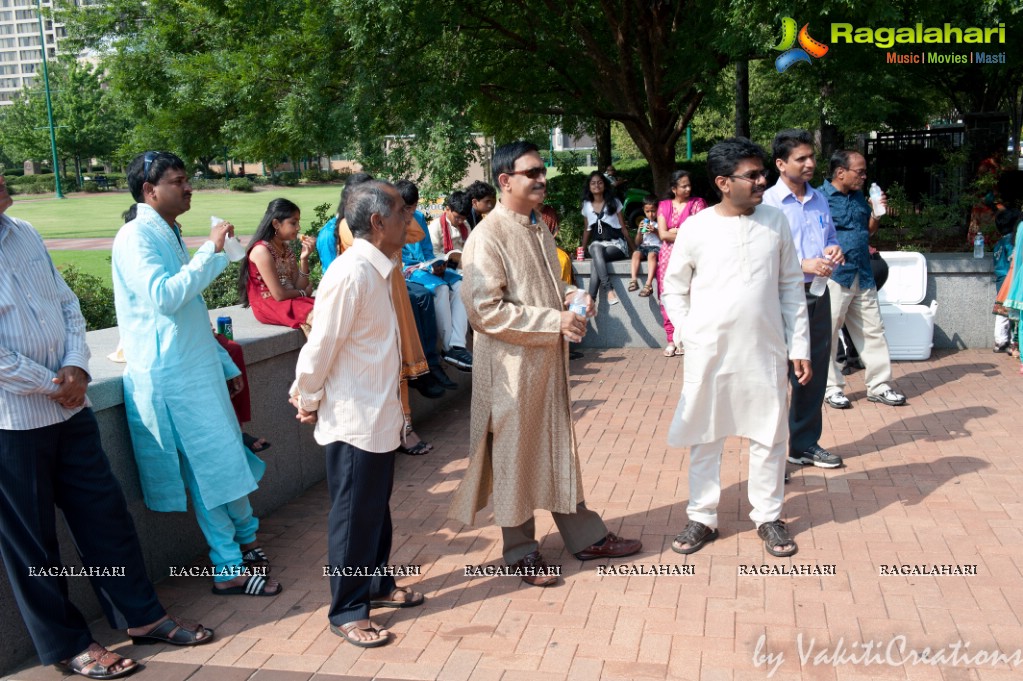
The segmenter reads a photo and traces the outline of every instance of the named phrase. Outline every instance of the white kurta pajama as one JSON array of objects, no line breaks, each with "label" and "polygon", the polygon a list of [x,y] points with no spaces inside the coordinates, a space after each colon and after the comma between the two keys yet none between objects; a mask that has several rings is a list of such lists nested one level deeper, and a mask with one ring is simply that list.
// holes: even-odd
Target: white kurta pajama
[{"label": "white kurta pajama", "polygon": [[686,351],[682,395],[669,431],[668,444],[678,447],[691,446],[689,519],[717,528],[716,506],[720,493],[720,456],[726,436],[742,436],[751,440],[749,497],[754,510],[749,515],[758,525],[780,518],[788,430],[787,417],[787,383],[788,359],[809,359],[809,334],[802,273],[786,218],[780,210],[759,205],[750,216],[725,217],[714,208],[698,213],[680,226],[665,276],[662,302]]}]

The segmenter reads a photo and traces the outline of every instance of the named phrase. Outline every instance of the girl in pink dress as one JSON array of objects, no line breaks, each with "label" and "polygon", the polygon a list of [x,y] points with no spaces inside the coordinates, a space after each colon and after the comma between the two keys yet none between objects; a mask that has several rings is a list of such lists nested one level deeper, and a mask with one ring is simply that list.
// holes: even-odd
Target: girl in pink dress
[{"label": "girl in pink dress", "polygon": [[[671,198],[661,201],[658,207],[657,221],[658,225],[658,235],[662,242],[658,258],[657,277],[658,297],[660,298],[663,287],[663,277],[669,261],[679,226],[688,218],[706,207],[704,200],[698,197],[691,197],[692,186],[690,175],[686,170],[676,170],[671,177]],[[684,348],[680,345],[676,346],[674,342],[674,328],[662,304],[660,308],[667,337],[667,345],[664,351],[664,357],[670,357],[684,354]]]},{"label": "girl in pink dress", "polygon": [[298,261],[288,242],[300,237],[300,212],[298,206],[286,199],[280,198],[271,201],[248,247],[247,255],[241,262],[239,277],[239,290],[242,306],[250,306],[256,319],[265,324],[280,325],[292,328],[304,328],[314,303],[309,275],[309,257],[315,248],[315,238],[301,235],[302,245]]}]

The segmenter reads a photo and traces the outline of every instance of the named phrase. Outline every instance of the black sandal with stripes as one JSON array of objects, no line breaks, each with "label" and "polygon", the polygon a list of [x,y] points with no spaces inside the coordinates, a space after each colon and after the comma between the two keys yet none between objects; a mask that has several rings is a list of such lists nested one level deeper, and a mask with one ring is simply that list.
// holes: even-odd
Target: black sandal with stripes
[{"label": "black sandal with stripes", "polygon": [[270,597],[279,595],[283,590],[283,585],[278,584],[277,590],[272,592],[267,591],[266,587],[268,582],[267,578],[261,575],[250,575],[244,585],[221,589],[214,586],[212,589],[213,594],[221,596],[238,595],[263,596]]}]

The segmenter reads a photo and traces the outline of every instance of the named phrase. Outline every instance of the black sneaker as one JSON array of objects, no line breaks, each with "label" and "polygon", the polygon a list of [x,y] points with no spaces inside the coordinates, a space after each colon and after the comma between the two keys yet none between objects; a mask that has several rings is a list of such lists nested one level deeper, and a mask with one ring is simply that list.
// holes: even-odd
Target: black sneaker
[{"label": "black sneaker", "polygon": [[442,358],[447,362],[460,370],[468,372],[472,371],[472,354],[464,348],[458,347],[452,347],[451,349],[443,353]]},{"label": "black sneaker", "polygon": [[1007,341],[1003,343],[996,344],[993,349],[994,353],[1009,353],[1010,343]]},{"label": "black sneaker", "polygon": [[409,381],[409,385],[416,389],[425,397],[433,399],[441,397],[445,392],[444,387],[430,374],[428,373]]},{"label": "black sneaker", "polygon": [[430,376],[442,387],[449,390],[457,390],[459,385],[448,377],[440,366],[433,366],[430,370]]},{"label": "black sneaker", "polygon": [[804,451],[800,453],[793,453],[789,455],[788,461],[795,464],[806,465],[811,464],[817,467],[826,468],[836,468],[842,466],[842,459],[837,455],[831,453],[817,445],[812,445]]}]

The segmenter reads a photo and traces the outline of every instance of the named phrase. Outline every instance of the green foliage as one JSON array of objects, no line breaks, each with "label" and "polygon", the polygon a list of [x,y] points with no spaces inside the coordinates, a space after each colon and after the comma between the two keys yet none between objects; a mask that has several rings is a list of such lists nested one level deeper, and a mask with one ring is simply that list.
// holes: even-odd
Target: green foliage
[{"label": "green foliage", "polygon": [[232,262],[201,294],[208,308],[213,309],[232,306],[239,304],[238,282],[240,267],[239,262]]},{"label": "green foliage", "polygon": [[104,285],[102,280],[97,277],[81,272],[73,265],[66,265],[61,273],[64,280],[78,298],[82,313],[89,331],[113,327],[117,325],[114,303],[113,291]]},{"label": "green foliage", "polygon": [[[302,233],[307,236],[316,237],[321,228],[337,213],[333,203],[323,203],[314,207],[314,218],[310,221],[309,225]],[[320,262],[318,251],[314,250],[310,255],[309,261],[310,275],[314,288],[318,286],[323,274],[321,260]],[[301,247],[299,240],[295,240],[292,245],[298,258]]]},{"label": "green foliage", "polygon": [[[11,194],[34,194],[51,193],[55,191],[55,176],[51,173],[49,174],[27,175],[19,177],[11,177],[6,180]],[[63,191],[75,191],[77,186],[75,178],[68,176],[62,176],[61,181]]]},{"label": "green foliage", "polygon": [[282,172],[276,174],[271,177],[271,183],[276,185],[290,187],[294,187],[299,185],[300,178],[300,174],[292,171],[293,172]]},{"label": "green foliage", "polygon": [[229,190],[233,191],[244,192],[254,192],[254,183],[250,180],[246,178],[233,178],[228,181]]},{"label": "green foliage", "polygon": [[89,180],[84,182],[83,187],[83,191],[86,193],[98,193],[100,190],[99,185],[94,181]]},{"label": "green foliage", "polygon": [[[69,161],[78,165],[92,157],[104,158],[111,154],[120,142],[127,126],[122,110],[114,94],[103,86],[100,71],[71,57],[50,63],[49,74],[58,153],[60,161]],[[51,155],[50,138],[46,123],[47,119],[43,79],[39,77],[11,105],[0,108],[0,145],[8,154],[25,159],[49,159]]]},{"label": "green foliage", "polygon": [[585,225],[580,211],[581,205],[581,192],[587,176],[580,172],[576,166],[572,165],[564,169],[568,171],[551,178],[547,181],[547,196],[544,203],[555,208],[560,218],[560,231],[556,239],[559,246],[567,252],[574,254],[575,249],[581,242],[582,231]]},{"label": "green foliage", "polygon": [[939,190],[932,196],[925,195],[917,204],[911,201],[903,187],[896,183],[887,188],[888,213],[874,237],[877,248],[885,250],[914,250],[934,252],[952,252],[964,250],[967,222],[970,206],[977,196],[984,196],[986,179],[982,176],[968,185],[961,170],[970,154],[968,148],[963,147],[945,153],[943,160],[927,170],[937,182]]}]

